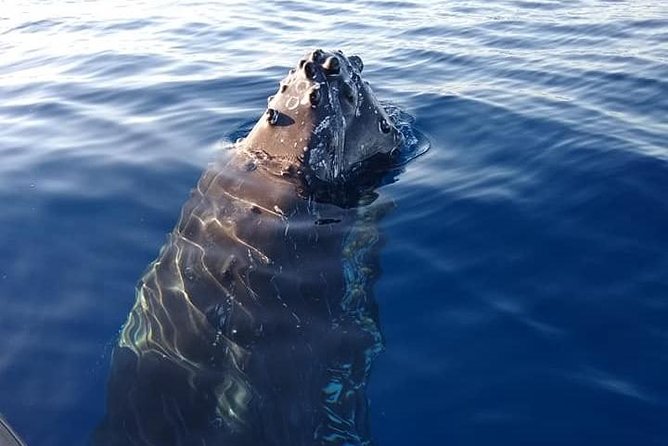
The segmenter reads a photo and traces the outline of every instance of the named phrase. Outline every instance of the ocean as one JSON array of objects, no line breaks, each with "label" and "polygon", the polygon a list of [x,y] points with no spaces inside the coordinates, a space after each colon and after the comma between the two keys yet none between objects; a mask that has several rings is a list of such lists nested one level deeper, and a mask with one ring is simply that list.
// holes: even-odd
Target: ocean
[{"label": "ocean", "polygon": [[84,445],[103,415],[111,350],[135,298],[135,284],[159,251],[203,169],[265,111],[267,98],[304,53],[315,48],[336,49],[363,57],[365,76],[380,99],[414,117],[413,125],[429,142],[430,150],[408,163],[396,180],[378,189],[379,199],[394,206],[379,225],[384,242],[380,255],[382,272],[374,288],[386,347],[372,367],[368,391],[373,439],[378,446],[668,445],[668,62],[668,6],[658,1],[482,1],[452,2],[417,0],[217,2],[183,1],[5,1],[0,3],[0,411],[30,446]]}]

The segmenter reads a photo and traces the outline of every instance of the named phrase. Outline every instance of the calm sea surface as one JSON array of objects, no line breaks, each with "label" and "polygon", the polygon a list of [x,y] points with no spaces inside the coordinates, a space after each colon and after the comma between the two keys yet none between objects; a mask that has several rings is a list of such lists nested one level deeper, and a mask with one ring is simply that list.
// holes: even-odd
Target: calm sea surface
[{"label": "calm sea surface", "polygon": [[382,275],[376,288],[386,346],[371,375],[372,432],[378,445],[668,445],[668,7],[661,1],[507,1],[503,2],[345,1],[254,2],[0,2],[0,410],[30,445],[82,445],[103,414],[110,350],[134,300],[134,284],[157,254],[199,175],[218,150],[261,114],[284,73],[309,49],[321,47],[363,56],[366,76],[379,96],[415,117],[415,126],[432,141],[429,153],[411,162],[396,182],[380,189],[381,199],[396,205],[383,222]]}]

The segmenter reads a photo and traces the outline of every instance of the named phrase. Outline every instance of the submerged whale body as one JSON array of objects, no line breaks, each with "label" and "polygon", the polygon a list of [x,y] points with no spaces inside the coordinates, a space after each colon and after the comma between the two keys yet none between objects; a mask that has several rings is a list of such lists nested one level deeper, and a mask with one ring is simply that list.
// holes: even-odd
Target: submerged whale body
[{"label": "submerged whale body", "polygon": [[114,350],[108,387],[107,414],[93,436],[94,445],[209,445],[256,446],[371,445],[366,384],[372,362],[383,346],[372,287],[377,271],[378,233],[376,223],[384,210],[367,203],[384,170],[403,144],[402,134],[361,76],[363,65],[360,57],[316,50],[305,56],[280,84],[277,94],[269,99],[268,108],[245,139],[239,141],[204,172],[163,249],[138,283],[136,300]]}]

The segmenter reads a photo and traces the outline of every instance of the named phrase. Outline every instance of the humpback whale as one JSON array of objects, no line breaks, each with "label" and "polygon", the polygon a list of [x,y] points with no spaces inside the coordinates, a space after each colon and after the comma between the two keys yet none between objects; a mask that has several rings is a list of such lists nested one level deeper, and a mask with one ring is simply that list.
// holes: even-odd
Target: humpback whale
[{"label": "humpback whale", "polygon": [[379,234],[376,223],[386,210],[373,204],[373,191],[404,142],[402,133],[362,76],[362,58],[316,49],[305,55],[280,83],[265,112],[246,136],[232,145],[203,174],[183,208],[179,220],[159,254],[138,283],[135,302],[112,353],[105,417],[92,436],[93,444],[101,446],[153,445],[307,446],[372,444],[366,389],[371,363],[383,347],[373,283],[378,273]]}]

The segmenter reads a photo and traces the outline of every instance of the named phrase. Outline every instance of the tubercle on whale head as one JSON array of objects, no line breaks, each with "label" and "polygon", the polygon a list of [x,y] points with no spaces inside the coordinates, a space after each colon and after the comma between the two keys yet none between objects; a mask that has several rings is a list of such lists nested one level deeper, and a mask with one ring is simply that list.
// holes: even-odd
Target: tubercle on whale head
[{"label": "tubercle on whale head", "polygon": [[262,152],[292,165],[297,165],[300,172],[308,172],[322,182],[335,183],[344,181],[359,164],[378,155],[388,156],[403,143],[403,138],[390,117],[380,104],[367,82],[363,80],[361,75],[364,65],[360,56],[347,57],[340,51],[330,52],[317,49],[305,55],[280,83],[277,93],[269,99],[266,113],[255,125],[243,143],[248,150]]}]

